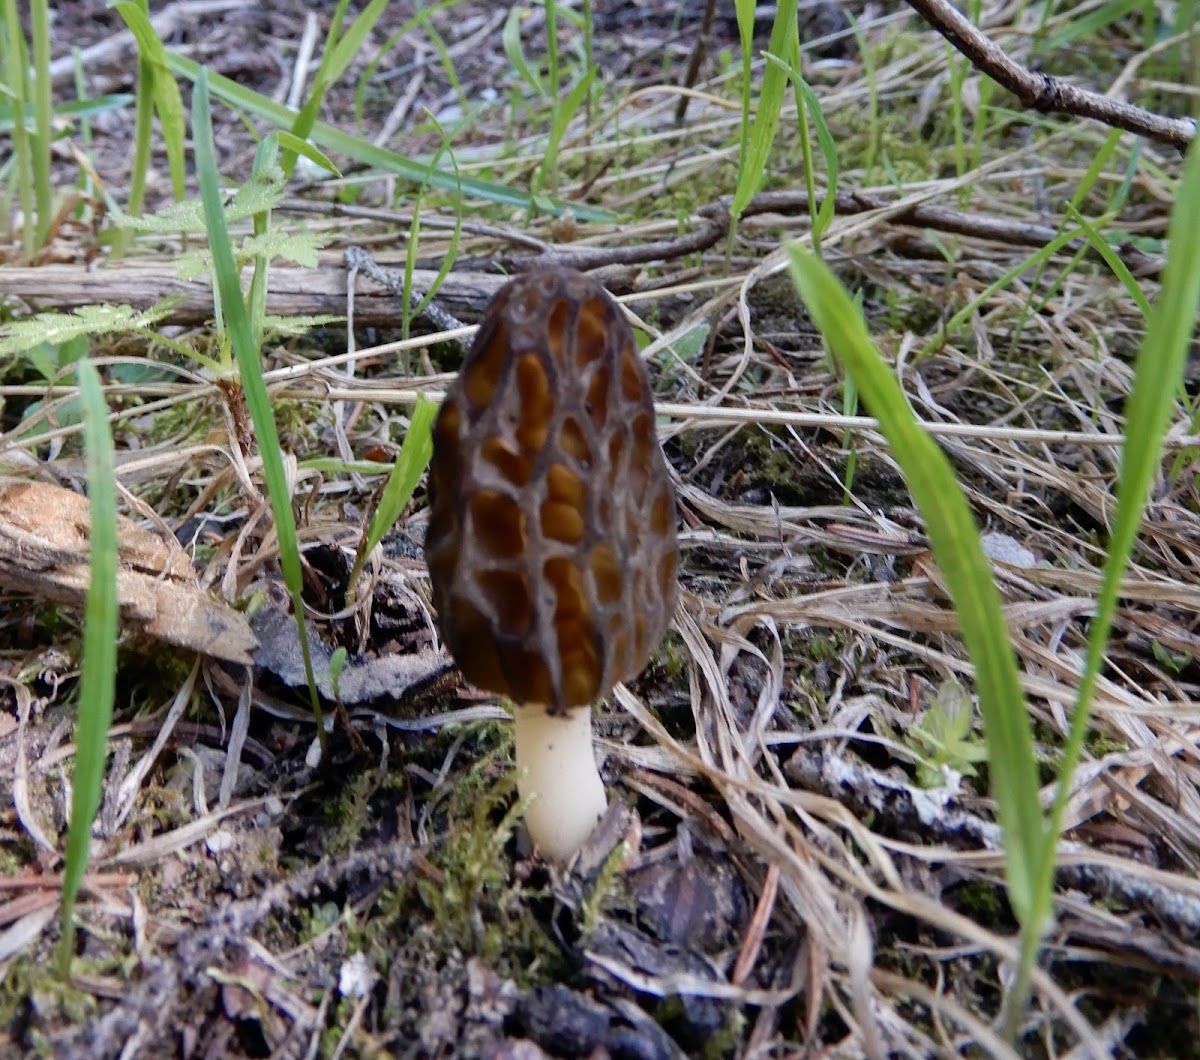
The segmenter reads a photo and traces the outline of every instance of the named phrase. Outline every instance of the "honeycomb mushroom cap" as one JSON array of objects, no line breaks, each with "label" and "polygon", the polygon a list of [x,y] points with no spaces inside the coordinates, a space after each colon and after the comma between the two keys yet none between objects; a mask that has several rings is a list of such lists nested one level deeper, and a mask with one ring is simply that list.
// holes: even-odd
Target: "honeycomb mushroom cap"
[{"label": "honeycomb mushroom cap", "polygon": [[656,433],[650,381],[625,318],[598,281],[571,269],[545,268],[520,276],[501,289],[489,304],[474,343],[434,425],[430,475],[431,511],[425,547],[440,630],[464,675],[472,684],[522,703],[544,703],[553,713],[590,703],[641,670],[665,630],[676,604],[678,555],[673,489]]}]

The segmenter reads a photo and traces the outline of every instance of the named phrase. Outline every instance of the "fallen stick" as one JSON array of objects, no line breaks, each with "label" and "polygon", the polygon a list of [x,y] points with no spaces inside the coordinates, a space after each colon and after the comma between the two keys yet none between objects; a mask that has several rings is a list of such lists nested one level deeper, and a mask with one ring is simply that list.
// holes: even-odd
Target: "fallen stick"
[{"label": "fallen stick", "polygon": [[[182,298],[167,318],[174,325],[199,325],[213,319],[212,285],[206,280],[185,281],[173,276],[169,263],[131,260],[110,267],[94,268],[77,265],[54,265],[0,268],[0,300],[17,298],[33,310],[69,311],[82,306],[108,303],[145,309],[170,296]],[[268,288],[267,313],[278,316],[313,315],[324,314],[345,316],[347,304],[347,272],[343,263],[328,263],[316,268],[272,267]],[[469,320],[478,320],[489,297],[505,281],[503,276],[474,273],[451,273],[438,291],[438,301],[456,316]],[[399,325],[401,301],[390,291],[361,274],[356,280],[354,310],[355,325]],[[413,285],[427,291],[436,279],[435,271],[413,270]]]}]

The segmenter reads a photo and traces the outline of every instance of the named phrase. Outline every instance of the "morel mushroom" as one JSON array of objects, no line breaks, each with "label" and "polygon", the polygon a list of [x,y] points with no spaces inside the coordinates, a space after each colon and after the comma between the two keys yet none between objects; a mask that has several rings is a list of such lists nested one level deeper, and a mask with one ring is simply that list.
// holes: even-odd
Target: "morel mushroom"
[{"label": "morel mushroom", "polygon": [[544,854],[562,863],[573,855],[606,810],[606,799],[592,751],[590,706],[617,682],[638,675],[666,629],[676,603],[678,554],[673,491],[657,436],[649,379],[628,325],[600,283],[572,269],[542,268],[509,282],[489,303],[477,337],[435,421],[430,479],[431,513],[425,548],[441,635],[468,682],[514,701],[518,790],[530,804],[525,818],[531,837]]}]

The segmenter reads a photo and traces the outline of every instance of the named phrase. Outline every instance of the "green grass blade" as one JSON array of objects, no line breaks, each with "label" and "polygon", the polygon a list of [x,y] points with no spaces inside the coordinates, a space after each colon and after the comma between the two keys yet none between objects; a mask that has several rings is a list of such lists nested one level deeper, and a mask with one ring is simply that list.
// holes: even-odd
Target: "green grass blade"
[{"label": "green grass blade", "polygon": [[63,877],[63,926],[58,970],[64,979],[69,976],[74,947],[74,910],[80,885],[87,868],[92,825],[99,806],[115,690],[116,648],[118,629],[116,504],[113,443],[100,379],[92,363],[82,359],[76,368],[83,414],[90,515],[90,576],[85,608],[79,707],[75,735],[76,751],[72,782],[72,804]]},{"label": "green grass blade", "polygon": [[285,130],[276,130],[271,135],[275,136],[280,147],[292,151],[308,160],[336,177],[342,177],[340,169],[320,150],[307,141],[300,139],[293,134]]},{"label": "green grass blade", "polygon": [[[741,214],[762,183],[784,103],[787,75],[778,64],[768,64],[765,69],[747,151],[739,158],[738,178],[730,210],[734,229]],[[777,56],[789,55],[797,32],[797,0],[782,0],[777,6],[768,51]]]},{"label": "green grass blade", "polygon": [[36,236],[39,247],[46,244],[54,212],[53,201],[53,183],[51,169],[51,143],[53,138],[51,125],[53,84],[49,75],[50,55],[50,34],[48,5],[45,0],[33,0],[30,6],[30,18],[32,35],[33,71],[29,88],[33,95],[34,117],[36,134],[33,140],[33,171],[37,209]]},{"label": "green grass blade", "polygon": [[[1025,302],[1016,323],[1010,343],[1011,350],[1018,347],[1030,314],[1039,312],[1055,293],[1066,277],[1072,274],[1084,253],[1082,246],[1061,272],[1057,281],[1035,302],[1034,295],[1040,288],[1043,275],[1048,267],[1050,259],[1045,257],[1039,262],[1029,285],[1030,296]],[[1122,133],[1120,129],[1112,129],[1085,173],[1069,203],[1069,207],[1079,207],[1090,192],[1118,146]],[[1110,212],[1115,212],[1125,197],[1120,193],[1109,206]],[[1065,227],[1065,218],[1059,228],[1060,234]],[[1127,176],[1127,181],[1132,181],[1132,169]],[[1138,151],[1135,145],[1134,154]]]},{"label": "green grass blade", "polygon": [[421,394],[414,407],[400,452],[389,476],[378,506],[372,515],[366,536],[360,545],[349,581],[350,586],[355,586],[366,559],[400,517],[413,494],[432,456],[432,427],[438,405]]},{"label": "green grass blade", "polygon": [[[406,341],[409,337],[413,316],[411,312],[412,294],[412,276],[416,266],[420,237],[420,221],[423,198],[423,189],[412,198],[412,216],[406,246],[404,273],[404,285],[401,298],[401,338]],[[408,356],[406,352],[403,359],[404,373],[408,374]]]},{"label": "green grass blade", "polygon": [[[351,159],[384,172],[391,173],[418,184],[426,179],[428,162],[415,160],[379,147],[317,120],[308,138],[326,150],[340,153]],[[269,121],[281,128],[290,129],[296,116],[294,111],[219,74],[209,73],[211,93],[229,104]],[[471,177],[461,177],[461,186],[464,194],[495,203],[529,210],[533,199],[529,194],[507,186]],[[551,201],[545,208],[557,214],[570,208],[581,221],[611,221],[615,216],[609,211],[579,203]],[[195,61],[173,52],[167,52],[171,69],[194,81],[200,68]],[[452,174],[435,171],[429,178],[429,185],[443,191],[452,191],[458,183]],[[539,209],[544,207],[539,198]]]},{"label": "green grass blade", "polygon": [[814,322],[850,375],[870,412],[877,418],[923,518],[935,558],[945,578],[976,673],[976,685],[988,743],[991,782],[1004,834],[1008,892],[1015,911],[1023,921],[1030,916],[1033,880],[1043,845],[1044,824],[1037,797],[1038,783],[1031,729],[999,595],[970,509],[945,454],[917,422],[900,385],[873,345],[861,315],[833,273],[817,258],[794,247],[789,250],[792,278]]},{"label": "green grass blade", "polygon": [[166,50],[154,29],[146,12],[131,0],[123,0],[114,6],[136,39],[143,70],[149,77],[148,90],[160,123],[174,197],[179,202],[186,195],[186,166],[185,159],[186,123],[181,92],[168,63]]},{"label": "green grass blade", "polygon": [[544,186],[548,185],[553,189],[557,187],[558,152],[561,141],[572,119],[590,93],[598,71],[598,67],[592,67],[581,78],[560,105],[556,105],[553,116],[548,144],[542,165],[539,169],[535,190],[539,191]]},{"label": "green grass blade", "polygon": [[1079,226],[1087,240],[1121,282],[1146,319],[1150,318],[1151,306],[1136,280],[1126,265],[1104,237],[1072,204],[1068,203],[1067,208],[1069,215]]},{"label": "green grass blade", "polygon": [[1080,229],[1074,228],[1062,232],[1019,264],[1009,269],[952,316],[922,348],[917,359],[923,358],[936,350],[1000,290],[1005,288],[1030,268],[1046,260],[1080,236]]},{"label": "green grass blade", "polygon": [[[151,149],[153,106],[152,90],[153,74],[152,66],[146,58],[139,58],[138,68],[134,136],[134,149],[126,207],[129,216],[138,216],[142,213],[146,178],[148,172]],[[119,257],[125,252],[135,232],[127,226],[119,230],[114,247],[114,255]]]},{"label": "green grass blade", "polygon": [[[769,63],[782,68],[797,92],[802,149],[805,161],[805,175],[809,201],[814,247],[819,248],[820,237],[827,229],[833,218],[839,171],[836,143],[826,121],[817,95],[800,73],[798,44],[793,43],[791,60],[787,62],[770,53],[765,54]],[[828,175],[826,193],[818,208],[806,122],[809,116],[812,120]]]},{"label": "green grass blade", "polygon": [[444,72],[451,88],[455,93],[464,116],[469,113],[471,106],[471,98],[463,89],[455,67],[451,50],[433,23],[429,22],[425,27],[426,36],[437,52]]},{"label": "green grass blade", "polygon": [[819,100],[811,86],[797,74],[796,86],[803,99],[808,114],[812,119],[827,170],[827,189],[814,223],[814,231],[819,235],[826,231],[833,219],[839,174],[836,144],[826,121]]},{"label": "green grass blade", "polygon": [[512,68],[538,96],[545,98],[546,92],[539,77],[529,64],[525,56],[520,34],[522,20],[529,13],[529,9],[516,5],[510,9],[502,31],[502,42],[505,53]]},{"label": "green grass blade", "polygon": [[[85,119],[105,112],[125,108],[136,98],[129,93],[111,93],[93,97],[84,96],[81,90],[79,98],[61,103],[54,108],[54,116],[61,118],[76,118]],[[13,112],[10,104],[0,103],[0,134],[11,135],[13,123]],[[32,133],[36,131],[34,124],[28,120],[27,114],[26,131]]]},{"label": "green grass blade", "polygon": [[[266,314],[267,288],[269,276],[270,256],[264,253],[255,256],[253,273],[247,301],[250,331],[255,348],[261,346],[263,335],[263,322]],[[268,180],[272,170],[276,170],[279,146],[279,131],[274,131],[261,140],[257,146],[252,171],[252,179]],[[252,222],[254,236],[261,237],[269,232],[271,220],[270,208],[254,213]]]},{"label": "green grass blade", "polygon": [[[1170,421],[1200,306],[1200,248],[1194,238],[1200,230],[1200,151],[1193,144],[1178,189],[1168,235],[1168,249],[1160,297],[1153,309],[1135,364],[1133,388],[1125,409],[1126,437],[1118,480],[1117,501],[1100,591],[1089,633],[1086,663],[1059,769],[1059,784],[1036,880],[1036,915],[1049,916],[1057,846],[1074,771],[1082,755],[1095,688],[1105,661],[1105,654],[1124,575],[1141,526],[1150,490],[1161,466],[1163,440]],[[1028,983],[1029,966],[1022,966],[1018,983]],[[1012,1027],[1019,1014],[1009,1010],[1009,1022]]]},{"label": "green grass blade", "polygon": [[[290,132],[300,140],[307,140],[312,132],[326,92],[342,75],[361,47],[363,42],[387,6],[389,0],[374,0],[356,17],[344,35],[339,37],[342,16],[346,7],[344,3],[339,6],[338,15],[334,18],[318,70],[306,102],[291,124]],[[285,150],[281,162],[284,173],[290,176],[295,165],[297,154],[290,150]]]},{"label": "green grass blade", "polygon": [[[442,265],[433,285],[425,294],[416,310],[412,310],[412,277],[417,263],[420,233],[420,219],[424,193],[427,187],[423,184],[412,200],[412,219],[406,246],[404,282],[401,304],[402,339],[407,340],[412,321],[432,300],[456,258],[461,230],[461,209],[457,215],[455,227],[448,252],[443,257]],[[441,137],[441,145],[431,160],[429,167],[430,175],[436,170],[442,154],[449,151],[449,141],[444,130],[435,117],[428,115]],[[451,159],[456,175],[458,171],[457,163],[451,153]],[[455,200],[461,204],[461,194]]]},{"label": "green grass blade", "polygon": [[354,123],[361,123],[364,110],[367,87],[373,83],[379,64],[391,51],[401,39],[406,38],[430,19],[436,13],[448,7],[455,6],[463,0],[441,0],[421,9],[392,33],[381,47],[370,58],[363,67],[355,87]]},{"label": "green grass blade", "polygon": [[254,342],[224,213],[214,151],[206,67],[199,67],[193,98],[193,138],[197,172],[203,203],[216,284],[237,362],[263,465],[263,472],[275,519],[281,569],[291,597],[309,692],[324,759],[327,753],[325,729],[305,629],[302,590],[302,576],[295,521],[271,403],[262,374],[259,348]]},{"label": "green grass blade", "polygon": [[[442,257],[442,263],[432,283],[414,312],[413,316],[420,315],[437,294],[457,259],[462,229],[462,211],[460,207],[456,213],[456,222],[446,252]],[[446,133],[434,117],[430,114],[430,119],[437,129],[442,141],[438,158],[443,150],[449,157],[456,179],[459,175],[457,161]],[[411,271],[406,261],[406,293],[411,287]],[[462,198],[460,193],[454,201],[461,204]]]},{"label": "green grass blade", "polygon": [[1113,23],[1126,17],[1140,6],[1143,0],[1113,0],[1068,23],[1045,41],[1045,47],[1050,50],[1060,49],[1079,39],[1092,36]]},{"label": "green grass blade", "polygon": [[[739,38],[741,65],[739,135],[739,172],[743,161],[748,157],[753,93],[753,38],[757,0],[735,0],[734,4]],[[730,234],[731,245],[736,225],[732,226]]]},{"label": "green grass blade", "polygon": [[[35,224],[35,201],[31,139],[25,120],[13,122],[13,155],[16,166],[15,180],[24,223],[22,227],[22,248],[26,260],[32,260],[37,248]],[[4,69],[7,73],[13,115],[24,115],[26,111],[27,56],[24,37],[17,10],[16,0],[4,0],[6,54],[4,58]]]},{"label": "green grass blade", "polygon": [[852,11],[845,10],[846,17],[850,24],[863,66],[863,76],[867,86],[867,126],[868,136],[866,154],[862,168],[869,184],[874,169],[882,140],[881,132],[878,79],[874,52],[858,19]]}]

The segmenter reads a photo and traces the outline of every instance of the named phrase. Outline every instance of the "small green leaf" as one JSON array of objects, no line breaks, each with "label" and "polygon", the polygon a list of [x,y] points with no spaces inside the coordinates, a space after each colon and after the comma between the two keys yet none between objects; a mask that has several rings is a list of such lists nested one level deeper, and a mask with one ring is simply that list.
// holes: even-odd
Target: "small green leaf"
[{"label": "small green leaf", "polygon": [[700,322],[674,340],[670,347],[671,352],[682,362],[689,363],[704,349],[711,329],[709,324],[705,322]]},{"label": "small green leaf", "polygon": [[273,133],[277,138],[281,147],[305,158],[339,178],[343,175],[337,167],[323,152],[307,141],[300,138],[285,130],[277,130]]},{"label": "small green leaf", "polygon": [[502,31],[502,42],[506,56],[511,66],[532,90],[537,96],[545,98],[546,93],[539,77],[526,60],[520,34],[522,22],[532,14],[531,9],[516,4],[510,9]]},{"label": "small green leaf", "polygon": [[[768,64],[763,75],[757,107],[749,137],[749,145],[739,159],[738,179],[729,212],[735,220],[740,217],[750,200],[760,188],[769,169],[768,163],[784,100],[787,77],[778,64]],[[768,51],[778,56],[788,55],[797,33],[797,0],[782,0],[777,5]]]}]

